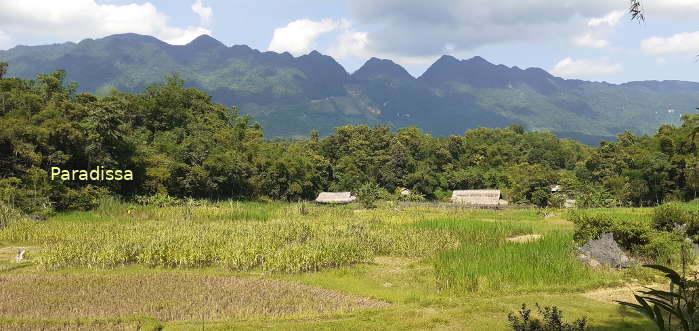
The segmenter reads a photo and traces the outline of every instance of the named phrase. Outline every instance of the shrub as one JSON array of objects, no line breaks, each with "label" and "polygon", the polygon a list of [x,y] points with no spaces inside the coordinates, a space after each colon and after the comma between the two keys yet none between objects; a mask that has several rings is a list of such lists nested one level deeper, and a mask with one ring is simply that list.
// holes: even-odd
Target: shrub
[{"label": "shrub", "polygon": [[84,211],[93,209],[99,206],[101,200],[109,195],[109,191],[105,188],[99,187],[92,185],[88,185],[84,187],[75,189],[68,188],[61,195],[61,199],[56,204],[59,209],[76,210],[82,210]]},{"label": "shrub", "polygon": [[376,184],[368,183],[363,185],[358,189],[354,192],[358,202],[366,208],[375,208],[375,203],[381,196],[381,190]]},{"label": "shrub", "polygon": [[688,236],[695,236],[699,231],[699,222],[696,214],[689,210],[681,203],[675,202],[670,202],[654,208],[653,219],[653,227],[658,230],[663,231],[673,231],[680,227],[686,226],[686,231]]},{"label": "shrub", "polygon": [[563,312],[555,306],[541,308],[537,302],[536,306],[539,314],[543,316],[543,321],[538,318],[532,316],[531,311],[524,303],[518,312],[519,317],[513,313],[508,313],[508,319],[513,330],[518,331],[577,331],[588,330],[586,317],[577,320],[571,324],[565,322],[563,316]]},{"label": "shrub", "polygon": [[147,196],[136,196],[136,202],[140,204],[149,206],[166,207],[176,206],[182,204],[181,200],[163,193],[156,193],[155,195]]},{"label": "shrub", "polygon": [[532,193],[530,201],[535,205],[541,208],[548,206],[550,198],[551,198],[551,191],[545,188],[538,188]]},{"label": "shrub", "polygon": [[412,192],[406,195],[399,195],[398,199],[399,201],[414,202],[420,202],[425,201],[425,196],[422,194],[416,192]]},{"label": "shrub", "polygon": [[576,206],[580,208],[595,208],[612,207],[617,204],[613,196],[606,188],[602,186],[589,184],[590,185],[581,185],[577,188],[576,201]]},{"label": "shrub", "polygon": [[653,229],[650,222],[636,218],[626,218],[605,213],[596,213],[572,210],[568,212],[568,219],[577,225],[574,236],[575,241],[581,244],[591,240],[597,239],[601,233],[609,232],[613,233],[616,241],[625,249],[633,249],[639,246],[647,244]]},{"label": "shrub", "polygon": [[656,232],[650,234],[648,237],[648,243],[638,248],[638,250],[641,255],[652,257],[656,263],[666,265],[679,265],[681,261],[680,259],[683,249],[688,253],[687,259],[693,260],[694,255],[691,249],[691,244],[684,239],[686,238],[682,233],[674,232]]},{"label": "shrub", "polygon": [[552,207],[553,208],[563,208],[565,204],[566,200],[566,198],[565,194],[559,193],[555,193],[550,196],[550,197],[548,201],[548,206]]}]

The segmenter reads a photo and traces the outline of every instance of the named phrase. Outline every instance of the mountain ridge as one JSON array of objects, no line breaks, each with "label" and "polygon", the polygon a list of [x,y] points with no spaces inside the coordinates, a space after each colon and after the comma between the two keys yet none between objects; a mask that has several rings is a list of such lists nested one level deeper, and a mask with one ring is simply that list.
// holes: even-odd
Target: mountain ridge
[{"label": "mountain ridge", "polygon": [[417,126],[434,135],[462,134],[465,130],[485,126],[502,126],[521,124],[531,130],[546,130],[573,137],[612,137],[626,129],[640,134],[651,133],[663,123],[678,124],[681,112],[692,112],[699,103],[699,83],[684,81],[637,81],[615,84],[557,77],[538,67],[522,68],[492,63],[479,56],[461,60],[449,55],[442,56],[418,77],[413,76],[403,67],[389,59],[371,58],[351,74],[332,57],[315,51],[300,56],[253,49],[246,45],[227,46],[209,35],[201,35],[185,45],[172,45],[150,36],[127,33],[69,43],[34,46],[18,46],[0,52],[0,60],[10,63],[8,75],[32,79],[36,74],[66,69],[68,79],[79,83],[79,91],[101,93],[112,88],[127,92],[140,92],[150,85],[161,82],[167,74],[178,72],[189,86],[199,88],[210,94],[216,102],[239,106],[242,113],[251,114],[262,123],[267,136],[302,136],[315,129],[326,135],[333,127],[348,124],[388,125],[392,127]]}]

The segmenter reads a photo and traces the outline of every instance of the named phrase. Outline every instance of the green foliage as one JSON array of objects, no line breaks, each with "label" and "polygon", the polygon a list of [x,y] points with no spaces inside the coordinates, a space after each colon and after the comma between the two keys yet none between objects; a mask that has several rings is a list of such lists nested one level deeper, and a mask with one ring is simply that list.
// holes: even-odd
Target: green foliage
[{"label": "green foliage", "polygon": [[559,177],[555,172],[546,166],[538,164],[519,164],[511,167],[509,175],[512,185],[508,195],[513,202],[530,202],[540,206],[546,206],[550,195],[550,191],[549,187],[557,182]]},{"label": "green foliage", "polygon": [[382,193],[380,187],[373,183],[366,183],[358,188],[353,194],[357,197],[357,201],[361,204],[366,208],[375,208],[375,202],[382,197]]},{"label": "green foliage", "polygon": [[616,202],[611,193],[604,187],[600,185],[588,184],[579,186],[576,193],[576,207],[581,208],[602,208],[615,206]]},{"label": "green foliage", "polygon": [[643,256],[652,257],[652,260],[659,264],[670,266],[676,266],[681,264],[681,257],[684,253],[687,260],[693,261],[696,255],[691,251],[692,243],[685,241],[686,237],[684,233],[674,232],[654,232],[648,235],[648,241],[645,245],[638,247],[637,252]]},{"label": "green foliage", "polygon": [[571,324],[564,321],[563,312],[555,306],[541,308],[538,303],[536,305],[539,315],[543,316],[543,320],[539,319],[532,315],[531,309],[527,308],[526,304],[523,304],[517,314],[511,313],[508,314],[508,319],[513,331],[581,331],[588,330],[587,323],[587,318],[578,319]]},{"label": "green foliage", "polygon": [[600,234],[606,232],[613,233],[615,239],[624,249],[632,249],[647,244],[649,239],[650,234],[654,232],[651,221],[642,218],[630,217],[625,217],[605,212],[597,212],[577,211],[573,210],[568,212],[568,220],[572,221],[576,226],[574,238],[577,243],[582,244],[588,241],[599,238]]},{"label": "green foliage", "polygon": [[4,203],[0,202],[0,229],[3,229],[11,223],[19,220],[23,217],[20,211]]},{"label": "green foliage", "polygon": [[565,194],[559,193],[552,193],[548,200],[548,206],[552,207],[553,208],[563,208],[565,204],[567,198]]},{"label": "green foliage", "polygon": [[616,302],[622,305],[631,308],[641,313],[654,322],[660,331],[671,330],[678,330],[691,331],[699,329],[699,314],[697,310],[697,306],[699,297],[699,284],[696,273],[689,279],[683,271],[682,275],[673,269],[659,265],[644,265],[644,267],[650,268],[662,272],[669,281],[670,287],[669,291],[659,289],[649,288],[633,295],[637,303],[618,301]]},{"label": "green foliage", "polygon": [[673,231],[681,227],[685,227],[684,232],[685,230],[688,236],[695,237],[699,232],[699,221],[697,213],[687,208],[684,204],[676,202],[670,202],[654,208],[653,219],[653,225],[657,230],[664,231]]},{"label": "green foliage", "polygon": [[99,206],[100,200],[109,195],[108,189],[91,185],[87,185],[87,186],[75,189],[69,188],[65,188],[65,192],[62,195],[62,199],[55,204],[60,209],[85,210],[90,210]]},{"label": "green foliage", "polygon": [[[177,75],[166,76],[164,83],[152,84],[142,93],[132,94],[113,91],[99,98],[90,94],[76,94],[76,84],[66,82],[66,72],[58,71],[29,80],[0,77],[0,200],[30,215],[46,216],[57,210],[94,208],[102,197],[110,195],[153,205],[172,205],[163,197],[220,200],[274,200],[296,201],[313,199],[320,191],[352,191],[367,183],[376,183],[371,191],[391,192],[400,187],[409,187],[414,194],[404,200],[447,199],[451,190],[496,188],[503,190],[510,203],[530,203],[540,206],[560,206],[561,198],[548,192],[549,185],[561,184],[567,187],[566,195],[575,196],[579,207],[586,208],[619,205],[654,205],[673,199],[684,200],[695,197],[699,185],[697,180],[696,116],[684,116],[682,126],[662,126],[654,136],[637,137],[628,131],[619,135],[617,141],[592,148],[543,132],[527,132],[518,126],[502,129],[477,128],[460,136],[434,137],[412,126],[392,132],[387,126],[340,126],[323,138],[317,132],[307,139],[262,140],[262,127],[249,116],[240,116],[236,107],[228,108],[213,102],[211,96],[192,88],[185,88],[183,79]],[[68,170],[92,169],[97,165],[110,169],[128,169],[134,172],[134,181],[63,181],[50,178],[49,170],[53,165]],[[287,79],[295,75],[285,71],[271,76]],[[280,96],[296,92],[278,90]],[[144,197],[152,197],[153,201],[143,202]]]},{"label": "green foliage", "polygon": [[654,209],[652,219],[647,219],[632,215],[617,215],[604,211],[592,211],[572,210],[568,212],[568,219],[576,224],[574,239],[581,245],[590,240],[596,239],[603,233],[613,233],[615,241],[623,248],[645,258],[661,264],[672,266],[681,263],[680,258],[683,254],[688,260],[693,260],[695,256],[692,252],[688,253],[682,253],[691,248],[692,244],[688,239],[689,233],[686,229],[694,229],[690,226],[680,226],[686,218],[687,213],[679,208],[679,204],[665,204]]},{"label": "green foliage", "polygon": [[135,201],[140,204],[146,206],[167,207],[176,206],[182,204],[182,200],[168,195],[166,194],[158,193],[153,195],[147,196],[136,196]]}]

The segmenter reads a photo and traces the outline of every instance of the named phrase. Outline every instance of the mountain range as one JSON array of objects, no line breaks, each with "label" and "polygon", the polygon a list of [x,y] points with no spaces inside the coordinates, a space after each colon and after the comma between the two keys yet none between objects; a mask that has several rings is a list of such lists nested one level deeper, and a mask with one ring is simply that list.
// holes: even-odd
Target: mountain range
[{"label": "mountain range", "polygon": [[417,79],[391,60],[372,58],[351,75],[333,58],[315,51],[297,58],[288,53],[262,52],[243,45],[227,46],[205,34],[184,45],[170,45],[153,37],[134,34],[118,34],[99,39],[87,39],[80,42],[38,46],[18,46],[0,53],[0,61],[9,62],[9,76],[27,78],[61,69],[66,70],[67,79],[78,83],[80,92],[105,94],[115,88],[125,92],[140,92],[150,85],[162,82],[168,74],[179,73],[189,87],[196,87],[210,94],[214,101],[230,106],[237,105],[241,113],[253,115],[263,126],[267,137],[307,136],[314,129],[323,134],[331,133],[333,127],[349,124],[387,125],[395,128],[417,126],[434,135],[462,134],[466,130],[479,127],[502,127],[518,123],[530,130],[548,130],[558,135],[593,144],[627,130],[640,134],[651,134],[662,124],[679,124],[681,113],[694,113],[699,103],[699,83],[680,81],[641,81],[618,84],[558,78],[539,68],[524,69],[493,64],[480,57],[462,60],[446,55],[441,57]]}]

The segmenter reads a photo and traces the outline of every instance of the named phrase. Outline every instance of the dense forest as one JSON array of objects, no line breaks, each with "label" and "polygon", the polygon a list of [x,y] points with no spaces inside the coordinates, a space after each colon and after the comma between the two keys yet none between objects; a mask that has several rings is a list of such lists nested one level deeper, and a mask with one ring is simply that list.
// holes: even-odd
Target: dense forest
[{"label": "dense forest", "polygon": [[[603,142],[595,148],[545,132],[528,132],[520,125],[494,129],[481,128],[465,132],[463,136],[433,137],[412,126],[394,131],[387,127],[345,126],[336,128],[332,134],[321,138],[316,131],[303,140],[264,140],[261,126],[248,116],[240,116],[236,109],[213,103],[210,96],[196,89],[184,88],[182,79],[174,75],[138,94],[123,93],[115,90],[105,96],[76,93],[76,83],[65,83],[65,72],[59,71],[30,80],[5,77],[8,65],[0,62],[0,200],[34,214],[56,210],[92,208],[101,196],[116,195],[126,199],[157,194],[183,198],[300,200],[314,198],[319,191],[353,191],[369,183],[389,193],[405,187],[428,199],[444,198],[454,189],[500,188],[508,200],[515,203],[553,204],[558,199],[549,190],[550,185],[561,185],[567,197],[576,198],[583,206],[606,205],[653,205],[670,199],[679,200],[695,198],[699,189],[699,156],[695,139],[699,129],[699,115],[685,115],[681,126],[664,125],[652,136],[637,136],[628,132],[621,133],[614,142]],[[51,180],[50,167],[91,170],[97,168],[132,170],[135,177],[133,181],[71,181]]]}]

